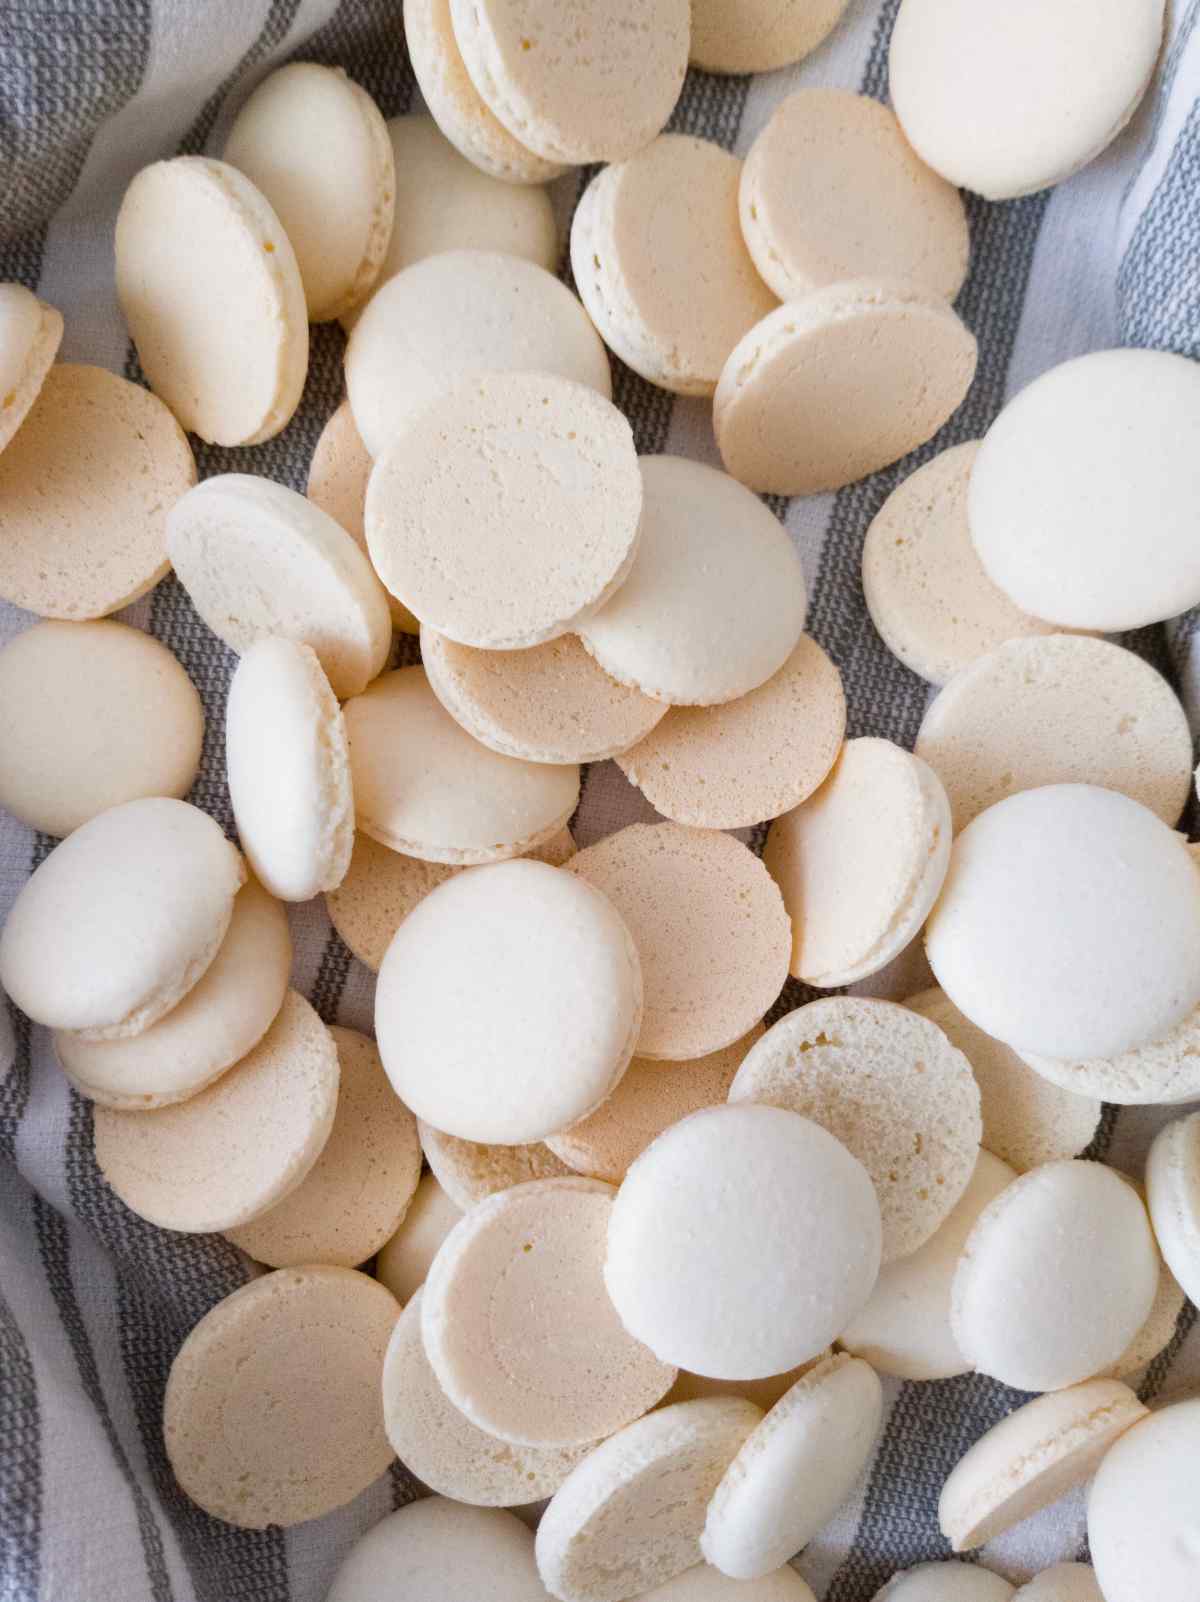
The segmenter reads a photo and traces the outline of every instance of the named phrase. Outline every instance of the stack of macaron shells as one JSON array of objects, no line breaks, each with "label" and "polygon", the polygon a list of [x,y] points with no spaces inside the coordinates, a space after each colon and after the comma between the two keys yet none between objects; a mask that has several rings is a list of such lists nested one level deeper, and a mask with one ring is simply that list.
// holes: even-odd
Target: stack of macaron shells
[{"label": "stack of macaron shells", "polygon": [[[297,62],[267,76],[238,112],[221,155],[163,159],[133,178],[116,224],[116,288],[150,389],[56,358],[63,319],[25,288],[0,285],[0,594],[43,618],[0,652],[0,804],[61,841],[22,889],[0,939],[0,981],[94,1106],[95,1159],[117,1198],[159,1228],[222,1233],[266,1271],[201,1318],[171,1367],[163,1430],[179,1485],[210,1514],[246,1529],[299,1523],[348,1503],[398,1456],[437,1495],[380,1523],[348,1557],[330,1600],[497,1602],[813,1602],[788,1560],[846,1500],[876,1447],[886,1376],[921,1382],[977,1372],[1037,1395],[970,1448],[943,1488],[939,1518],[955,1552],[986,1543],[1099,1472],[1091,1538],[1106,1602],[1137,1602],[1127,1506],[1149,1459],[1188,1462],[1200,1429],[1187,1403],[1151,1418],[1125,1381],[1170,1343],[1186,1296],[1200,1297],[1200,1114],[1166,1125],[1138,1183],[1086,1158],[1104,1100],[1178,1104],[1200,1093],[1200,868],[1174,830],[1192,781],[1187,717],[1164,677],[1100,633],[1164,619],[1200,600],[1191,522],[1200,489],[1200,382],[1194,362],[1155,351],[1099,352],[1043,374],[976,440],[931,457],[882,504],[863,547],[863,592],[884,642],[939,691],[910,750],[852,728],[837,665],[805,630],[808,587],[792,538],[759,494],[806,495],[844,487],[933,439],[972,385],[976,340],[952,306],[969,266],[961,184],[1010,195],[1066,175],[1097,152],[1143,90],[1163,21],[1156,0],[1113,0],[1088,84],[1046,51],[1047,83],[1081,113],[1070,128],[1031,123],[1000,164],[982,136],[946,152],[952,85],[931,83],[930,0],[903,0],[891,57],[897,110],[835,88],[788,94],[742,159],[667,126],[686,70],[767,71],[816,49],[843,9],[679,0],[579,0],[569,18],[531,0],[405,0],[403,24],[429,115],[392,121],[341,70]],[[186,796],[200,768],[205,718],[182,666],[150,636],[109,618],[173,569],[205,626],[238,656],[224,716],[224,756],[236,845]],[[288,425],[305,386],[311,321],[343,323],[346,393],[315,445],[305,493],[250,472],[198,476],[185,428],[210,445],[256,446]],[[292,985],[287,905],[322,896],[346,947],[374,974],[375,1038],[327,1023]],[[636,449],[609,353],[656,386],[711,404],[717,465]],[[571,837],[586,764],[614,758],[660,820]],[[986,1568],[921,1564],[884,1587],[890,1602],[1001,1602],[1014,1588]],[[939,988],[895,1002],[841,993],[775,1013],[788,974],[820,992],[861,986],[922,940]],[[1038,38],[1038,8],[1022,0],[971,31],[962,86]],[[1147,1507],[1170,1602],[1189,1602],[1175,1564],[1193,1509],[1167,1491]],[[578,294],[564,284],[549,179],[594,162],[566,240]],[[1021,1594],[1094,1599],[1090,1569],[1068,1564]],[[503,1509],[550,1497],[536,1539]]]}]

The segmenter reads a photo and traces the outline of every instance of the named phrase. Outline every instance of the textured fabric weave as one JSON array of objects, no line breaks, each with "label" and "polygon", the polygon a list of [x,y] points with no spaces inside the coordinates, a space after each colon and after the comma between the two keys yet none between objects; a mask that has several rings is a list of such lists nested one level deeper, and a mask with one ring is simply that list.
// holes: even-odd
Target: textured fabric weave
[{"label": "textured fabric weave", "polygon": [[[0,1023],[0,1602],[321,1602],[337,1564],[359,1532],[418,1491],[398,1465],[347,1509],[294,1531],[240,1532],[210,1519],[177,1491],[160,1442],[160,1404],[171,1357],[200,1315],[248,1277],[247,1261],[222,1239],[172,1236],[133,1218],[99,1178],[91,1152],[91,1112],[56,1069],[46,1033],[12,1012],[12,1037]],[[24,281],[65,313],[63,359],[92,361],[137,379],[138,368],[114,299],[111,234],[121,193],[140,165],[178,152],[220,152],[232,115],[267,70],[293,57],[344,66],[393,117],[415,103],[396,0],[0,0],[0,278]],[[931,690],[888,654],[869,622],[858,578],[867,524],[895,484],[941,448],[980,435],[1008,396],[1050,365],[1088,350],[1123,343],[1200,354],[1200,0],[1177,0],[1152,96],[1105,158],[1059,189],[1002,206],[969,200],[973,266],[958,307],[981,341],[978,375],[968,400],[935,440],[900,464],[835,494],[771,503],[800,549],[811,592],[810,629],[844,673],[851,731],[912,743]],[[935,1517],[941,1481],[965,1448],[1022,1397],[982,1377],[928,1384],[886,1383],[886,1423],[873,1460],[849,1503],[797,1562],[827,1602],[865,1602],[895,1569],[948,1554]],[[779,99],[797,85],[832,84],[887,98],[887,41],[899,0],[852,0],[844,23],[800,69],[749,80],[691,74],[671,125],[743,154]],[[209,718],[195,799],[230,828],[221,721],[233,662],[171,578],[124,615],[168,643],[199,687]],[[255,471],[302,489],[317,434],[342,395],[340,330],[316,328],[303,406],[279,439],[250,450],[197,449],[200,472]],[[327,1021],[370,1028],[372,983],[315,904],[292,911],[297,984]],[[716,460],[708,405],[658,392],[614,362],[616,398],[633,423],[638,448]],[[1077,1494],[983,1550],[982,1559],[1017,1579],[1086,1550],[1082,1495]],[[609,762],[589,770],[575,827],[581,845],[652,811]],[[1200,716],[1196,615],[1126,639],[1177,683],[1194,721]],[[1150,1401],[1200,1380],[1200,1337],[1189,1305],[1170,1348],[1137,1383]],[[1108,1109],[1092,1153],[1136,1172],[1163,1112]],[[0,813],[0,917],[51,845]],[[919,951],[859,989],[902,997],[930,981]],[[562,178],[554,192],[564,228],[588,173]],[[33,620],[0,603],[0,644]],[[809,998],[790,982],[773,1017]]]}]

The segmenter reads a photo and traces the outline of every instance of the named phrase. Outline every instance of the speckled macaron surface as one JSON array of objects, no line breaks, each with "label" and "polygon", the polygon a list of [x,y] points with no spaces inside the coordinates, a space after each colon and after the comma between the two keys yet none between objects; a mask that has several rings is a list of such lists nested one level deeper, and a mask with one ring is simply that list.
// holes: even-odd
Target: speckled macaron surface
[{"label": "speckled macaron surface", "polygon": [[379,1398],[384,1353],[400,1308],[387,1290],[366,1276],[341,1267],[283,1269],[247,1284],[210,1310],[190,1334],[173,1362],[164,1403],[164,1434],[171,1465],[186,1494],[217,1518],[247,1529],[293,1525],[343,1506],[384,1472],[391,1458]]},{"label": "speckled macaron surface", "polygon": [[740,181],[741,229],[758,272],[781,300],[792,300],[824,284],[875,275],[910,281],[952,302],[965,279],[969,249],[966,214],[959,192],[922,162],[907,141],[892,110],[875,98],[835,88],[804,88],[783,99],[750,149]]},{"label": "speckled macaron surface", "polygon": [[741,842],[718,831],[696,831],[668,823],[631,825],[577,854],[565,868],[606,896],[627,924],[640,957],[645,986],[645,1010],[636,1046],[639,1056],[675,1060],[701,1056],[737,1041],[764,1015],[784,983],[791,930],[781,896],[760,862]]},{"label": "speckled macaron surface", "polygon": [[719,450],[727,471],[755,491],[803,496],[836,489],[882,468],[931,438],[960,405],[975,376],[976,340],[943,299],[916,286],[879,279],[860,279],[823,286],[773,311],[737,344],[726,362],[714,397],[714,422]]},{"label": "speckled macaron surface", "polygon": [[0,451],[5,448],[19,429],[37,396],[58,350],[63,335],[63,320],[60,313],[21,284],[4,282],[0,287]]},{"label": "speckled macaron surface", "polygon": [[713,142],[682,134],[664,134],[628,159],[606,168],[592,180],[575,210],[570,234],[573,277],[589,313],[609,347],[647,380],[678,394],[712,395],[729,353],[746,332],[777,305],[777,299],[760,276],[746,248],[738,218],[739,160]]},{"label": "speckled macaron surface", "polygon": [[0,458],[0,597],[42,616],[77,621],[105,616],[145,595],[169,570],[165,510],[196,481],[195,463],[183,431],[164,405],[144,389],[98,367],[63,363],[50,370],[20,429]]},{"label": "speckled macaron surface", "polygon": [[97,1106],[93,1125],[96,1160],[108,1184],[132,1211],[160,1227],[193,1233],[236,1228],[266,1213],[300,1184],[322,1153],[333,1125],[338,1094],[339,1066],[334,1040],[311,1006],[298,992],[288,991],[278,1016],[257,1044],[231,1071],[185,1102],[149,1110]]},{"label": "speckled macaron surface", "polygon": [[292,417],[304,386],[309,352],[305,292],[294,250],[273,208],[252,182],[230,164],[202,156],[180,156],[144,167],[127,188],[115,226],[116,286],[122,310],[149,384],[183,426],[208,442],[223,445],[255,444],[275,436]]}]

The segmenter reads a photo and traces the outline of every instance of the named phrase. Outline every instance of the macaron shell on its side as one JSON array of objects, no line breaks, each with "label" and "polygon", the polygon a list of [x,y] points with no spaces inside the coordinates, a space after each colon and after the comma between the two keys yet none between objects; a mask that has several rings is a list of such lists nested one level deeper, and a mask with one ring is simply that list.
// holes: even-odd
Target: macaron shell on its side
[{"label": "macaron shell on its side", "polygon": [[250,181],[229,164],[200,156],[180,156],[142,168],[126,191],[116,223],[116,277],[118,298],[150,385],[185,427],[210,443],[231,446],[261,443],[279,433],[294,413],[304,386],[308,357],[308,327],[304,291],[294,251],[272,207]]},{"label": "macaron shell on its side", "polygon": [[975,375],[976,340],[945,301],[913,285],[863,279],[824,286],[771,312],[737,344],[726,362],[714,398],[714,427],[725,470],[755,491],[804,496],[839,488],[884,467],[931,438],[961,404]]},{"label": "macaron shell on its side", "polygon": [[1044,1080],[1074,1095],[1123,1105],[1150,1105],[1188,1102],[1200,1098],[1200,1006],[1194,1007],[1174,1028],[1160,1038],[1113,1056],[1065,1060],[1027,1051],[1021,1053],[1022,1059]]},{"label": "macaron shell on its side", "polygon": [[1194,1302],[1200,1303],[1200,1112],[1168,1124],[1157,1136],[1151,1148],[1146,1169],[1146,1187],[1151,1216],[1160,1249],[1175,1278]]},{"label": "macaron shell on its side", "polygon": [[64,326],[61,314],[22,285],[14,283],[0,284],[0,450],[4,449],[19,429],[35,400],[60,346]]},{"label": "macaron shell on its side", "polygon": [[813,0],[807,5],[779,4],[779,0],[693,0],[690,52],[690,62],[708,72],[739,75],[768,72],[797,63],[813,52],[835,27],[846,7],[846,0]]}]

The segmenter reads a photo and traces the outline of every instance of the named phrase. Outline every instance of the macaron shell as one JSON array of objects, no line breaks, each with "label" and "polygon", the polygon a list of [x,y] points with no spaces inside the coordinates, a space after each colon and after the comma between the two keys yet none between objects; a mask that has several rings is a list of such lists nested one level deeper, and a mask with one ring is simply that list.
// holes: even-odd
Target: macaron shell
[{"label": "macaron shell", "polygon": [[296,61],[272,72],[240,108],[224,148],[224,160],[241,171],[260,189],[283,225],[297,258],[311,322],[330,321],[364,300],[376,281],[392,230],[395,189],[393,155],[383,117],[371,96],[340,69]]},{"label": "macaron shell", "polygon": [[571,231],[572,275],[590,315],[610,348],[649,381],[679,394],[712,395],[727,357],[742,336],[778,304],[748,254],[738,219],[738,187],[742,169],[740,161],[714,143],[682,134],[663,134],[623,162],[607,167],[592,180],[575,210]]},{"label": "macaron shell", "polygon": [[115,245],[117,294],[147,380],[183,426],[210,443],[229,446],[255,444],[274,437],[292,417],[304,387],[308,358],[307,313],[303,286],[294,251],[274,210],[250,180],[227,163],[200,156],[180,156],[142,168],[126,191],[117,220]]},{"label": "macaron shell", "polygon": [[807,1373],[833,1355],[832,1348],[826,1348],[807,1361],[781,1374],[757,1380],[718,1380],[680,1370],[675,1384],[665,1400],[667,1404],[713,1397],[742,1397],[767,1412]]},{"label": "macaron shell", "polygon": [[956,1553],[981,1546],[1090,1479],[1104,1455],[1121,1434],[1149,1413],[1130,1388],[1115,1380],[1099,1379],[1039,1397],[1014,1410],[975,1443],[946,1479],[939,1501],[939,1525]]},{"label": "macaron shell", "polygon": [[804,496],[837,489],[884,467],[930,439],[957,409],[974,379],[976,340],[943,299],[914,286],[866,279],[828,285],[771,312],[737,344],[726,362],[713,400],[716,439],[726,470],[753,490]]},{"label": "macaron shell", "polygon": [[1010,1602],[1016,1589],[999,1575],[978,1565],[952,1561],[936,1563],[925,1563],[898,1573],[875,1595],[873,1602]]},{"label": "macaron shell", "polygon": [[141,1034],[185,997],[215,958],[230,924],[236,895],[246,876],[242,857],[225,838],[216,822],[184,801],[146,797],[108,810],[80,827],[42,862],[17,895],[0,938],[0,982],[14,1002],[33,1019],[52,1028],[87,1031],[95,1039]]},{"label": "macaron shell", "polygon": [[282,1201],[247,1224],[226,1232],[227,1237],[254,1259],[277,1268],[323,1263],[349,1267],[368,1261],[394,1234],[414,1194],[421,1171],[421,1151],[415,1120],[392,1091],[373,1041],[354,1030],[331,1027],[340,1071],[333,1127],[319,1157],[300,1184]]},{"label": "macaron shell", "polygon": [[518,1185],[538,1180],[566,1177],[573,1171],[545,1144],[489,1145],[458,1139],[420,1120],[419,1129],[421,1145],[432,1171],[449,1198],[465,1213],[490,1196]]},{"label": "macaron shell", "polygon": [[599,161],[617,162],[644,148],[664,127],[678,97],[686,73],[690,26],[690,0],[653,0],[649,6],[636,0],[578,0],[568,13],[542,9],[535,0],[449,0],[455,36],[471,81],[500,122],[525,146],[547,160],[578,164]]},{"label": "macaron shell", "polygon": [[544,159],[518,141],[494,115],[476,89],[464,63],[452,25],[449,0],[403,0],[403,24],[413,72],[424,99],[443,134],[467,160],[492,177],[513,184],[544,184],[567,170],[563,163]]},{"label": "macaron shell", "polygon": [[797,63],[813,52],[833,29],[846,8],[846,0],[814,0],[807,5],[786,4],[781,7],[777,0],[693,0],[690,57],[692,63],[708,72],[739,75],[773,71]]},{"label": "macaron shell", "polygon": [[184,433],[163,404],[144,389],[102,369],[78,364],[58,364],[49,370],[20,430],[0,457],[0,597],[42,616],[77,621],[105,616],[143,596],[167,573],[169,565],[164,511],[196,481],[196,466]]},{"label": "macaron shell", "polygon": [[263,1037],[284,1003],[292,961],[292,945],[285,910],[251,877],[237,893],[228,929],[209,968],[185,997],[153,1025],[132,1039],[90,1040],[65,1030],[54,1036],[55,1051],[61,1066],[79,1091],[99,1104],[126,1110],[149,1109],[188,1100],[245,1057]]},{"label": "macaron shell", "polygon": [[366,1276],[343,1268],[309,1267],[277,1271],[251,1282],[212,1308],[192,1331],[172,1363],[164,1405],[164,1434],[168,1456],[183,1491],[213,1516],[245,1529],[295,1525],[346,1504],[384,1472],[393,1456],[384,1431],[379,1392],[385,1349],[399,1310],[389,1292]]},{"label": "macaron shell", "polygon": [[398,1573],[414,1598],[438,1596],[439,1602],[479,1602],[485,1595],[492,1602],[545,1602],[546,1594],[536,1572],[533,1536],[519,1518],[502,1510],[470,1507],[436,1496],[413,1501],[377,1524],[358,1540],[336,1575],[327,1602],[397,1602],[396,1586]]},{"label": "macaron shell", "polygon": [[838,1139],[865,1168],[876,1187],[883,1218],[883,1262],[910,1256],[935,1234],[964,1192],[976,1167],[981,1135],[980,1096],[968,1062],[936,1025],[885,1000],[840,996],[813,1001],[778,1021],[744,1059],[730,1091],[730,1102],[749,1101],[783,1107],[814,1121]]},{"label": "macaron shell", "polygon": [[676,1372],[626,1331],[605,1294],[603,1272],[605,1242],[614,1191],[600,1182],[574,1176],[533,1182],[496,1194],[477,1205],[448,1236],[430,1268],[423,1297],[422,1324],[426,1354],[448,1399],[482,1431],[522,1445],[569,1448],[607,1437],[647,1411],[672,1387]]},{"label": "macaron shell", "polygon": [[[366,490],[373,462],[358,432],[348,400],[343,400],[327,421],[319,437],[310,462],[306,493],[309,499],[350,533],[369,561],[364,525]],[[412,635],[419,632],[419,623],[395,596],[388,595],[388,603],[394,627]]]},{"label": "macaron shell", "polygon": [[1014,1602],[1104,1602],[1092,1566],[1082,1563],[1063,1563],[1044,1570],[1016,1592]]},{"label": "macaron shell", "polygon": [[36,398],[60,346],[64,327],[61,313],[20,284],[0,284],[0,452],[4,449],[19,429]]},{"label": "macaron shell", "polygon": [[713,707],[672,707],[652,732],[617,758],[617,765],[659,813],[675,822],[701,828],[735,829],[780,816],[805,801],[826,778],[841,748],[845,732],[846,706],[840,671],[815,641],[803,633],[787,661],[767,681],[738,699]]},{"label": "macaron shell", "polygon": [[1040,1077],[1076,1096],[1089,1097],[1121,1105],[1173,1104],[1200,1099],[1200,1007],[1195,1007],[1175,1027],[1159,1039],[1114,1056],[1064,1060],[1024,1051],[1021,1057]]},{"label": "macaron shell", "polygon": [[276,635],[312,647],[339,701],[359,693],[384,668],[393,636],[385,593],[367,558],[341,526],[303,496],[281,484],[248,474],[223,474],[206,480],[174,504],[168,517],[168,545],[176,573],[201,617],[219,638],[239,654],[265,635]]},{"label": "macaron shell", "polygon": [[148,1110],[125,1111],[97,1105],[94,1120],[95,1158],[106,1181],[131,1210],[159,1227],[193,1233],[232,1229],[266,1213],[300,1184],[318,1159],[332,1129],[337,1101],[339,1070],[335,1042],[308,1003],[295,991],[288,992],[277,1018],[256,1046],[230,1071],[185,1103]]},{"label": "macaron shell", "polygon": [[1200,1112],[1173,1122],[1160,1131],[1151,1148],[1146,1169],[1146,1186],[1152,1221],[1160,1249],[1175,1278],[1194,1302],[1200,1292]]},{"label": "macaron shell", "polygon": [[757,1580],[779,1569],[814,1536],[845,1500],[867,1462],[881,1423],[883,1398],[879,1379],[866,1363],[841,1353],[814,1368],[777,1403],[747,1439],[724,1475],[709,1504],[701,1544],[706,1559],[732,1579]]},{"label": "macaron shell", "polygon": [[638,1056],[679,1061],[704,1056],[742,1038],[774,1002],[785,980],[791,927],[780,895],[763,866],[741,842],[718,831],[698,831],[669,824],[633,824],[575,855],[564,869],[606,895],[627,924],[641,960],[645,989],[645,1009],[637,1044]]},{"label": "macaron shell", "polygon": [[1148,1593],[1164,1602],[1189,1602],[1194,1593],[1196,1570],[1195,1539],[1197,1512],[1197,1484],[1192,1470],[1200,1440],[1200,1399],[1183,1399],[1144,1419],[1119,1440],[1100,1465],[1088,1499],[1088,1538],[1097,1580],[1106,1602],[1140,1602]]},{"label": "macaron shell", "polygon": [[406,1468],[432,1490],[473,1506],[508,1507],[551,1496],[592,1446],[542,1448],[515,1446],[479,1429],[447,1399],[425,1353],[421,1329],[423,1292],[418,1289],[397,1323],[387,1350],[383,1373],[384,1424],[392,1447]]},{"label": "macaron shell", "polygon": [[407,1306],[424,1281],[429,1267],[446,1236],[462,1216],[462,1212],[445,1193],[432,1173],[426,1173],[422,1177],[400,1224],[392,1238],[380,1249],[375,1262],[375,1275],[392,1293],[401,1304]]},{"label": "macaron shell", "polygon": [[487,748],[523,760],[562,765],[603,760],[624,752],[644,738],[665,716],[668,707],[611,678],[572,634],[520,651],[487,651],[459,645],[427,627],[421,630],[422,662],[433,691],[456,722]]},{"label": "macaron shell", "polygon": [[742,233],[760,275],[781,300],[793,300],[820,286],[858,277],[880,275],[918,284],[952,302],[966,277],[970,241],[965,210],[957,190],[924,164],[909,145],[892,110],[871,97],[838,88],[803,88],[781,101],[750,149],[741,177],[739,203]]},{"label": "macaron shell", "polygon": [[42,622],[16,636],[0,652],[0,804],[31,827],[62,837],[107,808],[145,796],[184,797],[198,770],[205,718],[199,695],[178,660],[151,634],[108,620],[83,623]]},{"label": "macaron shell", "polygon": [[707,1505],[733,1457],[762,1417],[762,1411],[743,1399],[727,1397],[683,1403],[659,1409],[612,1436],[584,1459],[552,1499],[539,1525],[536,1542],[538,1568],[545,1586],[562,1602],[619,1602],[652,1590],[701,1562],[700,1541]]}]

